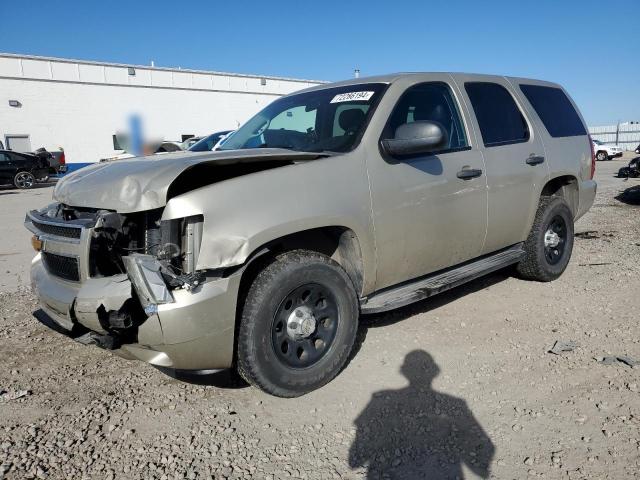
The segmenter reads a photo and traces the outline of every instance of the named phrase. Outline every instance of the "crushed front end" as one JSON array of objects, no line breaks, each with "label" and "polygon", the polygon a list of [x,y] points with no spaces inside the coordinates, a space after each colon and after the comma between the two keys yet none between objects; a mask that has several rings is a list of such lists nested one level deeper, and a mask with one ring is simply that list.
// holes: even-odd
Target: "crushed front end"
[{"label": "crushed front end", "polygon": [[128,359],[139,359],[161,367],[190,370],[205,370],[228,368],[232,362],[236,303],[240,274],[216,270],[196,270],[204,218],[199,215],[174,219],[162,219],[163,209],[123,214],[108,210],[71,207],[56,202],[42,210],[28,212],[24,224],[34,235],[32,243],[38,252],[32,263],[31,272],[32,287],[37,294],[42,310],[39,314],[52,320],[69,336],[82,343],[98,345]]}]

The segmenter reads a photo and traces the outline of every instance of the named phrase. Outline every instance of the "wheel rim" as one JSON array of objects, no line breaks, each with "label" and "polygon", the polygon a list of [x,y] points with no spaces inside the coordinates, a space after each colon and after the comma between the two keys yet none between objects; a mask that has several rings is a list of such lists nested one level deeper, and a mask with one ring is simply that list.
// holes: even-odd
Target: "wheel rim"
[{"label": "wheel rim", "polygon": [[336,335],[339,319],[339,313],[336,299],[330,290],[321,285],[312,283],[300,286],[288,294],[281,302],[274,316],[271,329],[273,350],[279,361],[292,368],[299,369],[308,368],[320,361],[331,348]]},{"label": "wheel rim", "polygon": [[16,177],[16,183],[19,188],[30,188],[33,184],[33,179],[32,179],[30,174],[26,173],[19,173]]},{"label": "wheel rim", "polygon": [[553,217],[544,235],[544,242],[545,258],[549,264],[554,265],[558,263],[562,258],[565,250],[567,237],[567,225],[563,217],[558,215]]},{"label": "wheel rim", "polygon": [[597,156],[598,160],[602,161],[606,158],[605,157],[604,153],[601,152],[600,154],[599,152]]}]

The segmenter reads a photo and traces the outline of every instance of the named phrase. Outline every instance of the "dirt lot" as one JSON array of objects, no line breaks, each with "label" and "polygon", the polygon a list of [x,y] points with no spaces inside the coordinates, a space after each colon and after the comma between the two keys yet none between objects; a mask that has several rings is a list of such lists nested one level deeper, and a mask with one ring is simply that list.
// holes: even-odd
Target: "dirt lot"
[{"label": "dirt lot", "polygon": [[[325,388],[298,399],[286,400],[269,397],[252,388],[234,387],[223,379],[207,378],[204,385],[182,383],[145,364],[128,362],[96,348],[81,346],[45,328],[30,315],[37,305],[27,287],[28,237],[19,224],[26,208],[47,203],[50,187],[27,193],[0,189],[0,219],[5,226],[0,243],[0,389],[7,392],[0,399],[0,478],[310,478],[515,478],[611,479],[640,478],[640,366],[632,368],[619,361],[607,366],[597,361],[597,357],[620,354],[640,359],[638,317],[640,302],[640,180],[624,181],[611,177],[624,161],[598,163],[599,192],[594,207],[578,224],[574,252],[568,271],[557,281],[546,284],[526,282],[502,272],[424,302],[384,315],[363,318],[361,349],[342,374]],[[556,340],[576,342],[575,350],[556,355],[547,352]],[[11,395],[27,390],[26,396],[11,400]]]}]

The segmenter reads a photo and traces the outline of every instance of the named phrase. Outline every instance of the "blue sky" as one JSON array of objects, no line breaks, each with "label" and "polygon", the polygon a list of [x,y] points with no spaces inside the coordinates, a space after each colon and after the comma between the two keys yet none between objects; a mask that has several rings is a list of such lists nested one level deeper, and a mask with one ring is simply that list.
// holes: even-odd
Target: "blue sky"
[{"label": "blue sky", "polygon": [[148,65],[152,59],[156,65],[329,80],[352,77],[355,66],[365,75],[403,71],[462,71],[534,77],[559,82],[569,90],[591,126],[640,119],[640,58],[638,30],[640,26],[640,0],[614,0],[458,1],[344,1],[323,0],[315,2],[291,1],[252,2],[244,1],[206,1],[194,2],[148,1],[35,0],[18,2],[0,0],[0,51]]}]

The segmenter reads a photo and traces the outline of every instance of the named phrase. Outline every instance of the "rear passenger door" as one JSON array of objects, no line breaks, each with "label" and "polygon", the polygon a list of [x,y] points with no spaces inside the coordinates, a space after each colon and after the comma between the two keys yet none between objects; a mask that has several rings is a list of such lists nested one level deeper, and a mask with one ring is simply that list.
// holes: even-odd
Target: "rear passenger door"
[{"label": "rear passenger door", "polygon": [[587,129],[584,122],[570,98],[561,87],[527,79],[509,79],[513,82],[515,91],[520,94],[531,113],[532,120],[536,123],[546,150],[546,159],[549,170],[556,176],[567,175],[574,176],[578,173],[578,180],[591,180],[591,146],[587,134]]},{"label": "rear passenger door", "polygon": [[482,254],[490,253],[525,240],[528,235],[538,203],[538,193],[548,178],[548,173],[543,144],[534,130],[530,121],[525,115],[524,110],[512,92],[512,87],[506,79],[494,76],[489,80],[480,80],[476,77],[461,76],[456,78],[475,116],[472,120],[482,142],[488,187],[488,220],[487,235]]}]

